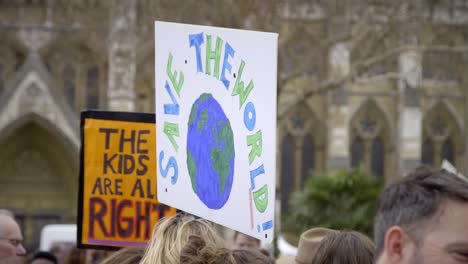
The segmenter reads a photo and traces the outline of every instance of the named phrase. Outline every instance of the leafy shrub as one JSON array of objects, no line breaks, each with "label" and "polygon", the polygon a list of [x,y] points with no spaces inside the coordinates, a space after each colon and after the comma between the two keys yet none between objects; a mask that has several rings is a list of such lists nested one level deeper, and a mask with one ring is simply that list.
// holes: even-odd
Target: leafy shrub
[{"label": "leafy shrub", "polygon": [[352,229],[367,234],[371,237],[376,209],[377,198],[383,187],[383,180],[365,174],[360,168],[349,172],[343,171],[338,171],[330,175],[310,175],[305,185],[303,190],[299,191],[293,193],[290,200],[290,212],[283,214],[283,219],[282,230],[288,233],[293,233],[297,235],[310,228],[315,227],[326,227],[339,230],[346,229]]}]

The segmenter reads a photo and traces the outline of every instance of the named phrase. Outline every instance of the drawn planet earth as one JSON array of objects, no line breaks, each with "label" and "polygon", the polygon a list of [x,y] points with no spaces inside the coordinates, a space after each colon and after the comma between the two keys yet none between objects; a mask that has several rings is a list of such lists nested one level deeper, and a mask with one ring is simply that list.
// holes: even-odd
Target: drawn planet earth
[{"label": "drawn planet earth", "polygon": [[203,93],[193,104],[191,110],[188,123],[187,148],[187,166],[193,190],[204,204],[211,209],[219,209],[223,207],[227,201],[230,195],[233,181],[235,153],[233,138],[233,133],[230,122],[226,116],[221,106],[210,93]]}]

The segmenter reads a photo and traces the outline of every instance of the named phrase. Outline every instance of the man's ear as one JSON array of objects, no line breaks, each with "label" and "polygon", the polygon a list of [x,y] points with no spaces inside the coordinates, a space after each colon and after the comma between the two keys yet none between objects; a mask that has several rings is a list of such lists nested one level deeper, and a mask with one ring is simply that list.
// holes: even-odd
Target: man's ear
[{"label": "man's ear", "polygon": [[409,238],[405,231],[401,227],[397,226],[393,226],[388,229],[385,235],[384,251],[387,256],[386,257],[390,263],[401,263],[403,259],[405,259],[404,253],[407,252],[403,247],[408,246]]}]

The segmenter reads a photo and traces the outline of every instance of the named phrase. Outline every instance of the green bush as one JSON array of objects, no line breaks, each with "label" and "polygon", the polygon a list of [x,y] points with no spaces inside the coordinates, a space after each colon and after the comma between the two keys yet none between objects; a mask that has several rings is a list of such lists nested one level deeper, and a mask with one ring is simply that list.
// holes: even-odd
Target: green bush
[{"label": "green bush", "polygon": [[290,200],[290,212],[283,214],[283,219],[282,230],[288,233],[293,233],[297,235],[312,227],[326,227],[339,230],[346,229],[352,229],[366,234],[371,237],[375,215],[377,198],[383,187],[383,180],[367,175],[359,168],[350,172],[343,171],[339,171],[330,175],[310,175],[302,191],[298,191],[293,193]]}]

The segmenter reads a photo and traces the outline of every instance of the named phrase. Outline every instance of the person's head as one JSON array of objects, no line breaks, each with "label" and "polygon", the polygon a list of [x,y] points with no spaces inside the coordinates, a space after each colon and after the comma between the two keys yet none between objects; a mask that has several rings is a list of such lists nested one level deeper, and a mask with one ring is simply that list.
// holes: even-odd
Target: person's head
[{"label": "person's head", "polygon": [[180,263],[183,264],[271,264],[275,262],[257,250],[252,250],[240,249],[232,251],[228,249],[205,244],[205,240],[198,236],[190,236],[189,240],[186,245],[182,249],[180,255]]},{"label": "person's head", "polygon": [[299,264],[307,264],[311,262],[315,255],[319,244],[324,237],[330,234],[338,232],[335,230],[324,228],[312,228],[305,231],[301,234],[298,246],[297,254],[295,258],[295,262]]},{"label": "person's head", "polygon": [[468,263],[468,182],[451,173],[444,170],[436,170],[422,167],[417,169],[400,181],[385,188],[379,200],[374,229],[377,263],[443,263],[447,264],[456,263]]},{"label": "person's head", "polygon": [[35,253],[31,261],[31,264],[58,264],[57,258],[52,254],[48,252],[44,251],[40,251],[36,253]]},{"label": "person's head", "polygon": [[64,264],[65,260],[66,257],[73,246],[63,242],[55,242],[57,243],[53,243],[49,251],[50,253],[54,255],[57,259],[58,264]]},{"label": "person's head", "polygon": [[178,213],[176,215],[162,219],[156,224],[153,230],[152,236],[147,246],[145,254],[141,262],[143,264],[177,263],[179,261],[180,253],[191,235],[201,236],[205,239],[206,243],[212,244],[216,246],[220,247],[224,244],[216,230],[210,222],[184,213]]},{"label": "person's head", "polygon": [[5,213],[1,213],[0,216],[0,260],[4,261],[10,261],[15,262],[15,260],[21,259],[26,255],[26,251],[22,244],[23,238],[21,231],[19,226],[15,220],[11,215]]},{"label": "person's head", "polygon": [[99,264],[139,264],[143,256],[145,251],[144,248],[132,247],[128,247],[115,252],[110,255]]},{"label": "person's head", "polygon": [[234,248],[237,249],[260,249],[260,240],[257,239],[248,235],[236,231],[234,235]]},{"label": "person's head", "polygon": [[65,259],[65,264],[83,264],[90,263],[90,258],[87,256],[89,256],[86,251],[87,250],[76,248],[72,248],[74,249],[71,249]]},{"label": "person's head", "polygon": [[87,249],[86,252],[86,256],[87,264],[99,264],[106,258],[115,251],[102,250],[98,249]]},{"label": "person's head", "polygon": [[316,253],[311,263],[314,264],[372,264],[374,260],[375,247],[373,242],[369,238],[362,234],[354,231],[340,231],[340,232],[329,234],[319,243]]},{"label": "person's head", "polygon": [[271,258],[267,256],[260,251],[259,250],[241,249],[237,249],[232,251],[232,254],[236,262],[234,263],[239,264],[273,264],[275,263],[274,259]]},{"label": "person's head", "polygon": [[11,216],[9,217],[13,218],[15,217],[13,213],[14,212],[9,211],[11,210],[4,209],[0,209],[0,215]]}]

